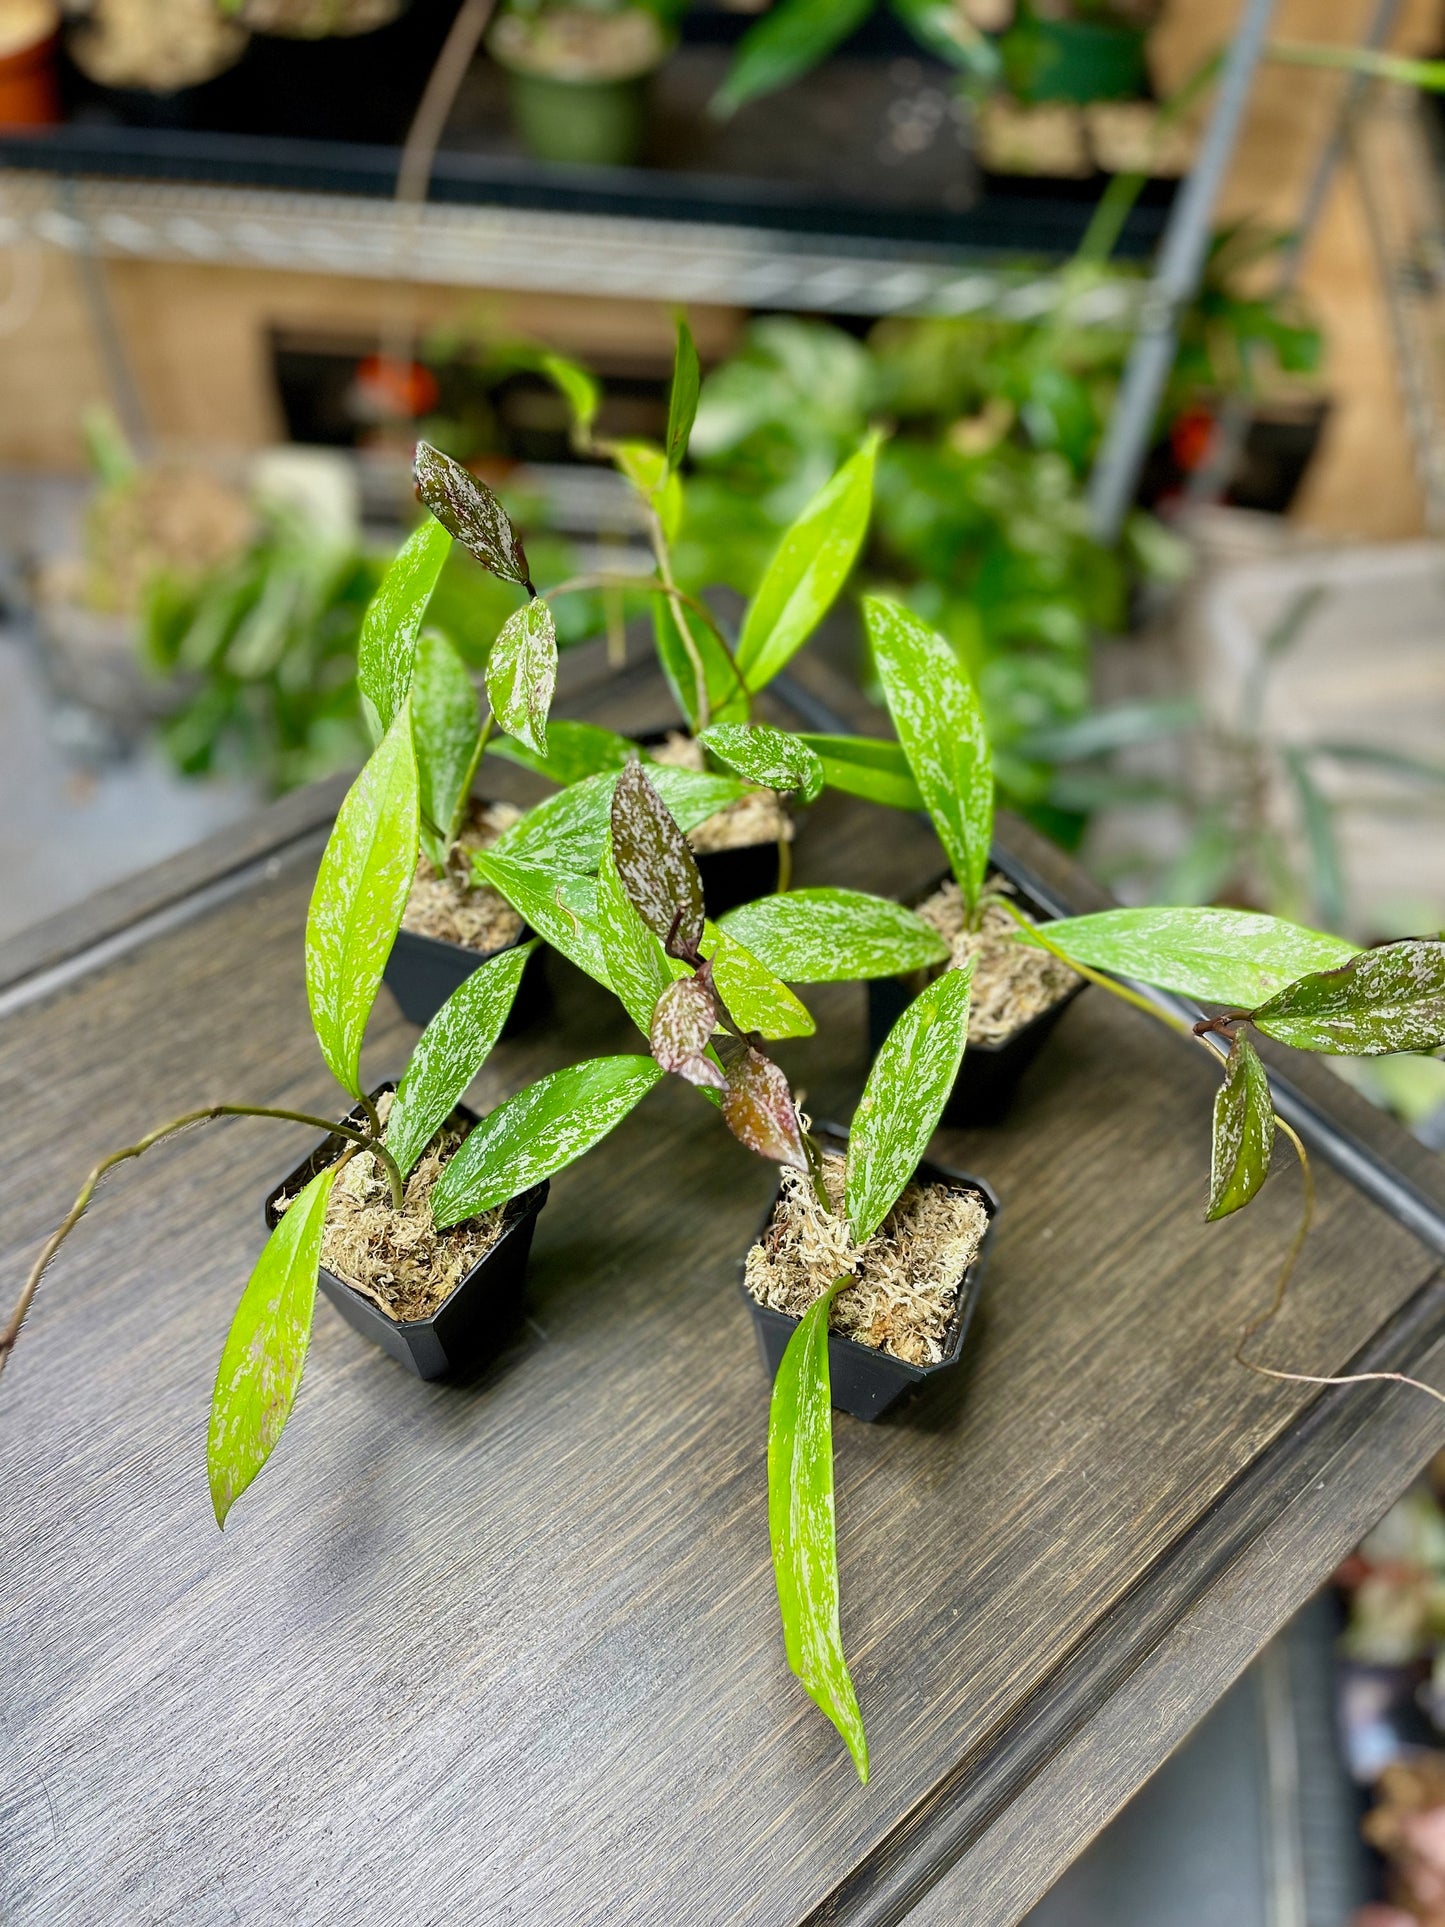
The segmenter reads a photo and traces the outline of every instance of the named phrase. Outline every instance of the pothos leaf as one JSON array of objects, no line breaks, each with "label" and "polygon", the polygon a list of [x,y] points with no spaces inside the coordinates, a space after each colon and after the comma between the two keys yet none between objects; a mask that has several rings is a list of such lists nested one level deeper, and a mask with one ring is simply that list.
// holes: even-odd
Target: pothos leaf
[{"label": "pothos leaf", "polygon": [[412,733],[417,764],[422,843],[434,868],[443,872],[476,764],[480,729],[479,703],[468,669],[455,647],[443,636],[429,629],[420,637],[412,693]]},{"label": "pothos leaf", "polygon": [[727,912],[719,922],[722,929],[747,947],[767,968],[786,981],[806,983],[858,980],[900,974],[948,960],[949,948],[936,929],[898,902],[857,891],[829,888],[812,888],[773,894]]},{"label": "pothos leaf", "polygon": [[221,1357],[211,1403],[207,1447],[209,1483],[217,1524],[223,1527],[231,1506],[258,1474],[280,1437],[299,1387],[311,1330],[326,1208],[336,1171],[334,1164],[316,1175],[292,1201],[271,1232],[238,1305]]},{"label": "pothos leaf", "polygon": [[409,699],[400,706],[385,736],[344,798],[319,866],[306,925],[306,983],[312,1020],[322,1054],[339,1083],[354,1097],[360,1099],[359,1060],[365,1029],[408,896],[415,868],[419,829],[418,790]]},{"label": "pothos leaf", "polygon": [[768,1445],[769,1522],[775,1582],[789,1666],[813,1700],[833,1724],[848,1747],[861,1782],[868,1779],[868,1744],[842,1645],[836,1543],[828,1318],[833,1297],[851,1281],[846,1274],[825,1291],[801,1317],[780,1361],[771,1396]]},{"label": "pothos leaf", "polygon": [[645,924],[663,939],[672,955],[695,955],[704,925],[703,887],[696,863],[680,829],[639,763],[632,763],[617,776],[611,804],[610,827],[612,856],[622,885]]},{"label": "pothos leaf", "polygon": [[491,752],[529,769],[564,787],[591,775],[620,769],[639,752],[636,744],[616,732],[588,722],[550,719],[547,726],[547,752],[545,757],[511,737],[498,738],[490,746]]},{"label": "pothos leaf", "polygon": [[501,627],[489,655],[486,672],[487,691],[498,725],[540,756],[547,755],[547,722],[556,682],[558,655],[555,626],[550,607],[537,596],[521,609],[513,613]]},{"label": "pothos leaf", "polygon": [[589,1060],[551,1073],[504,1101],[473,1128],[432,1189],[432,1210],[436,1225],[446,1227],[504,1202],[577,1160],[622,1120],[660,1079],[663,1070],[649,1057],[621,1056]]},{"label": "pothos leaf", "polygon": [[976,904],[986,876],[993,826],[994,792],[992,759],[978,696],[948,642],[903,606],[872,596],[864,603],[866,626],[888,706],[916,782],[968,905]]},{"label": "pothos leaf", "polygon": [[418,496],[440,524],[490,572],[533,593],[524,546],[504,509],[492,490],[453,459],[422,440],[417,446],[413,469]]},{"label": "pothos leaf", "polygon": [[435,586],[451,546],[451,536],[443,525],[430,517],[411,533],[387,568],[363,618],[358,645],[357,680],[361,694],[370,705],[381,733],[389,726],[410,685],[422,623]]},{"label": "pothos leaf", "polygon": [[[1329,969],[1357,955],[1356,947],[1343,940],[1263,914],[1222,909],[1153,907],[1110,910],[1049,923],[1049,941],[1078,963],[1201,1000],[1248,1010],[1306,973]],[[1027,933],[1020,928],[1018,940],[1029,941]]]},{"label": "pothos leaf", "polygon": [[749,1045],[727,1066],[727,1086],[722,1099],[722,1112],[730,1130],[746,1147],[771,1160],[806,1172],[808,1165],[791,1090],[781,1068],[757,1049]]},{"label": "pothos leaf", "polygon": [[853,1240],[861,1244],[873,1235],[910,1182],[937,1125],[962,1061],[967,1034],[973,959],[966,966],[945,971],[918,994],[898,1018],[873,1063],[850,1130],[846,1161],[845,1196]]},{"label": "pothos leaf", "polygon": [[605,988],[611,987],[599,940],[595,880],[589,876],[556,872],[500,855],[494,849],[473,854],[472,867],[474,881],[494,887],[549,945]]},{"label": "pothos leaf", "polygon": [[485,1062],[501,1032],[535,942],[513,946],[488,958],[447,998],[423,1030],[395,1092],[383,1139],[405,1178]]},{"label": "pothos leaf", "polygon": [[1298,1048],[1342,1055],[1375,1055],[1402,1052],[1431,1052],[1445,1048],[1445,943],[1438,939],[1410,939],[1363,952],[1339,967],[1310,975],[1286,986],[1252,1013],[1252,1022],[1263,1033]]},{"label": "pothos leaf", "polygon": [[800,790],[804,803],[814,800],[824,784],[823,762],[802,738],[770,726],[720,722],[702,731],[698,739],[715,758],[749,781],[781,791]]},{"label": "pothos leaf", "polygon": [[717,1024],[717,1003],[708,986],[697,977],[688,974],[671,982],[658,998],[649,1026],[649,1044],[653,1057],[664,1070],[677,1074],[692,1084],[722,1090],[728,1085],[720,1066],[705,1055]]},{"label": "pothos leaf", "polygon": [[676,470],[684,459],[697,409],[700,387],[700,368],[696,347],[685,318],[679,314],[677,318],[676,348],[669,406],[666,442],[666,455],[669,468]]},{"label": "pothos leaf", "polygon": [[1216,1221],[1243,1207],[1254,1197],[1267,1176],[1275,1135],[1275,1115],[1267,1074],[1257,1052],[1247,1039],[1239,1035],[1232,1045],[1225,1065],[1225,1075],[1214,1102],[1211,1181],[1206,1221]]}]

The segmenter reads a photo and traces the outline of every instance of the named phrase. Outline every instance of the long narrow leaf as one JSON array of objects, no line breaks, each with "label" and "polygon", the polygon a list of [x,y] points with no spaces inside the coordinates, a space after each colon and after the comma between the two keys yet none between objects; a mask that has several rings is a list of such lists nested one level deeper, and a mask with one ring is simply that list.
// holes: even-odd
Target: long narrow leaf
[{"label": "long narrow leaf", "polygon": [[388,728],[410,685],[418,641],[428,605],[451,546],[451,536],[439,522],[428,516],[412,533],[387,568],[364,616],[358,644],[357,680],[362,696],[369,702],[381,733]]},{"label": "long narrow leaf", "polygon": [[902,810],[923,811],[924,802],[901,745],[894,740],[801,733],[797,740],[814,751],[822,764],[825,787]]},{"label": "long narrow leaf", "polygon": [[676,347],[666,437],[666,453],[669,469],[677,470],[685,457],[697,409],[700,387],[700,368],[696,347],[685,317],[678,315],[676,325]]},{"label": "long narrow leaf", "polygon": [[873,0],[780,0],[747,32],[740,43],[724,82],[710,105],[713,113],[726,118],[748,101],[779,89],[811,69],[860,26],[872,8]]},{"label": "long narrow leaf", "polygon": [[501,737],[490,744],[490,751],[565,787],[591,775],[620,769],[640,751],[630,739],[602,726],[585,722],[551,719],[547,726],[547,754],[543,756],[511,737]]},{"label": "long narrow leaf", "polygon": [[1260,913],[1195,907],[1149,908],[1109,910],[1049,923],[1049,941],[1078,963],[1209,1002],[1249,1009],[1302,975],[1340,965],[1358,953],[1354,944]]},{"label": "long narrow leaf", "polygon": [[1377,1055],[1401,1052],[1433,1052],[1445,1048],[1445,943],[1437,939],[1409,939],[1360,953],[1341,966],[1312,974],[1286,986],[1253,1012],[1252,1021],[1261,1032],[1296,1048],[1343,1055]]},{"label": "long narrow leaf", "polygon": [[810,888],[771,895],[727,912],[719,921],[720,928],[741,943],[779,978],[796,983],[853,981],[899,974],[948,960],[949,948],[937,930],[898,902],[861,892],[829,888]]},{"label": "long narrow leaf", "polygon": [[[494,846],[494,853],[515,860],[577,874],[596,873],[609,830],[612,798],[619,771],[603,771],[543,800],[508,829]],[[745,786],[735,778],[648,763],[648,778],[684,834],[743,795]]]},{"label": "long narrow leaf", "polygon": [[466,665],[453,645],[443,636],[429,629],[420,637],[412,693],[412,733],[417,765],[422,843],[437,872],[443,872],[477,758],[480,724],[479,702]]},{"label": "long narrow leaf", "polygon": [[473,879],[495,888],[548,944],[603,986],[611,988],[599,938],[595,880],[589,876],[564,873],[500,856],[495,849],[472,856]]}]

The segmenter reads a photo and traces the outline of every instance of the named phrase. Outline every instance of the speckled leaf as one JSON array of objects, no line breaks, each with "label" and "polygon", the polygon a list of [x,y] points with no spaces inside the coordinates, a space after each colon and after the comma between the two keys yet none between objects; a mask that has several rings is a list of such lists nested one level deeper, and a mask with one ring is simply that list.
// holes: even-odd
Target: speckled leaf
[{"label": "speckled leaf", "polygon": [[595,879],[589,876],[559,872],[499,855],[495,849],[473,855],[472,866],[474,880],[495,887],[540,937],[604,987],[611,988],[599,938]]},{"label": "speckled leaf", "polygon": [[1267,1175],[1275,1134],[1275,1115],[1267,1075],[1256,1050],[1242,1035],[1234,1041],[1225,1064],[1225,1076],[1214,1102],[1211,1182],[1206,1221],[1221,1219],[1246,1205],[1261,1187]]},{"label": "speckled leaf", "polygon": [[803,1002],[734,936],[710,922],[705,925],[700,951],[713,965],[713,977],[719,996],[737,1025],[745,1031],[755,1031],[768,1040],[811,1035],[817,1026]]},{"label": "speckled leaf", "polygon": [[[745,717],[750,699],[734,662],[720,641],[693,612],[683,611],[703,675],[701,693],[698,684],[697,665],[689,653],[680,630],[677,612],[667,597],[654,596],[652,616],[658,660],[677,705],[692,731],[700,730],[708,721]],[[701,698],[706,697],[706,714]]]},{"label": "speckled leaf", "polygon": [[618,733],[593,723],[550,719],[547,728],[547,754],[543,757],[511,736],[497,739],[490,744],[490,752],[529,769],[563,787],[600,772],[619,770],[639,752],[636,744]]},{"label": "speckled leaf", "polygon": [[679,827],[640,764],[631,764],[618,775],[610,808],[611,851],[623,887],[645,924],[663,939],[672,955],[691,955],[703,934],[703,887],[696,863]]},{"label": "speckled leaf", "polygon": [[336,1170],[334,1165],[318,1174],[298,1193],[272,1230],[238,1305],[221,1356],[211,1404],[207,1448],[210,1491],[217,1524],[223,1527],[230,1508],[266,1463],[287,1422],[300,1382],[311,1331],[325,1213]]},{"label": "speckled leaf", "polygon": [[430,1139],[444,1123],[489,1056],[510,1011],[527,961],[536,944],[514,945],[489,958],[448,997],[423,1030],[395,1092],[383,1139],[406,1178]]},{"label": "speckled leaf", "polygon": [[925,805],[900,743],[892,740],[802,733],[796,739],[815,751],[821,762],[825,787],[902,810],[922,811]]},{"label": "speckled leaf", "polygon": [[1342,966],[1306,976],[1284,988],[1253,1012],[1252,1021],[1263,1033],[1298,1048],[1342,1055],[1374,1055],[1404,1052],[1431,1052],[1445,1048],[1445,943],[1437,939],[1410,939],[1363,952]]},{"label": "speckled leaf", "polygon": [[596,919],[602,955],[611,987],[644,1037],[648,1037],[657,1001],[684,965],[669,962],[661,939],[645,924],[624,889],[609,848],[604,850],[596,881]]},{"label": "speckled leaf", "polygon": [[669,468],[675,470],[680,466],[685,456],[697,410],[700,387],[700,367],[696,347],[686,320],[679,314],[676,324],[676,348],[670,396],[666,440],[666,455]]},{"label": "speckled leaf", "polygon": [[501,579],[532,591],[528,564],[522,542],[499,500],[487,485],[471,475],[461,464],[425,442],[417,443],[414,471],[417,494],[440,524],[486,568]]},{"label": "speckled leaf", "polygon": [[431,1195],[435,1223],[444,1227],[500,1204],[572,1163],[612,1130],[655,1085],[664,1073],[650,1057],[618,1056],[590,1060],[553,1072],[504,1101],[476,1125],[442,1173]]},{"label": "speckled leaf", "polygon": [[868,1753],[862,1718],[842,1647],[836,1543],[828,1318],[833,1295],[850,1281],[845,1274],[801,1317],[780,1361],[771,1396],[768,1443],[768,1509],[774,1573],[788,1663],[811,1698],[833,1724],[849,1749],[861,1782],[868,1781]]},{"label": "speckled leaf", "polygon": [[[576,873],[595,873],[605,846],[617,773],[608,770],[575,783],[539,803],[508,830],[493,847],[496,853],[528,863]],[[647,776],[684,833],[743,795],[745,786],[735,778],[649,764]]]},{"label": "speckled leaf", "polygon": [[694,1085],[721,1090],[727,1088],[727,1080],[718,1064],[705,1055],[717,1025],[717,1003],[707,986],[696,977],[688,974],[670,983],[658,998],[649,1023],[649,1046],[656,1061],[664,1070],[678,1075]]},{"label": "speckled leaf", "polygon": [[1263,914],[1224,909],[1178,908],[1117,909],[1049,923],[1048,939],[1079,963],[1207,1002],[1249,1009],[1304,974],[1340,965],[1358,953],[1349,942]]},{"label": "speckled leaf", "polygon": [[549,605],[536,596],[507,619],[498,634],[488,658],[486,680],[488,696],[499,726],[542,757],[547,755],[547,722],[556,682],[558,656],[555,625]]},{"label": "speckled leaf", "polygon": [[772,1060],[750,1046],[730,1062],[722,1102],[723,1116],[733,1134],[748,1148],[766,1158],[805,1172],[808,1167],[793,1099],[785,1074]]},{"label": "speckled leaf", "polygon": [[800,791],[804,802],[814,801],[823,786],[824,774],[821,758],[799,737],[770,726],[723,722],[703,730],[699,739],[710,754],[750,782],[780,791]]},{"label": "speckled leaf", "polygon": [[479,702],[471,677],[458,651],[444,636],[429,630],[420,637],[412,693],[412,734],[417,764],[422,844],[435,869],[443,871],[477,760],[480,724]]},{"label": "speckled leaf", "polygon": [[451,546],[451,535],[438,521],[428,518],[409,536],[387,568],[363,619],[358,646],[357,681],[361,694],[370,705],[381,733],[389,726],[410,685],[421,628],[432,593]]},{"label": "speckled leaf", "polygon": [[856,980],[900,974],[947,960],[950,950],[938,932],[906,907],[890,899],[844,889],[814,888],[775,894],[728,911],[719,926],[749,949],[771,972],[787,981],[809,983]]},{"label": "speckled leaf", "polygon": [[415,868],[419,830],[418,790],[409,700],[402,704],[387,732],[345,797],[321,860],[306,925],[306,983],[311,1016],[322,1054],[337,1080],[353,1097],[360,1098],[359,1061],[365,1029],[407,900]]},{"label": "speckled leaf", "polygon": [[841,466],[786,531],[744,616],[736,660],[749,689],[756,693],[778,674],[818,625],[842,589],[859,553],[869,520],[878,437],[870,433],[861,448]]},{"label": "speckled leaf", "polygon": [[948,970],[923,989],[899,1016],[874,1060],[850,1129],[846,1161],[846,1204],[854,1241],[861,1243],[873,1235],[904,1190],[924,1154],[958,1074],[967,1036],[972,970],[972,959],[966,967]]},{"label": "speckled leaf", "polygon": [[986,876],[993,825],[994,793],[992,759],[978,696],[950,644],[906,607],[872,596],[864,604],[866,624],[874,658],[899,739],[924,802],[967,902],[976,903]]}]

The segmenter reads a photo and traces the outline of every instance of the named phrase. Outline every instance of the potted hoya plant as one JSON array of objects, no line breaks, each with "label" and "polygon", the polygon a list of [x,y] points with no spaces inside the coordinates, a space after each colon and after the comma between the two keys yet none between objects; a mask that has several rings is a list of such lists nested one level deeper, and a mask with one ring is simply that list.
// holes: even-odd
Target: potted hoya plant
[{"label": "potted hoya plant", "polygon": [[487,50],[507,72],[513,120],[525,146],[540,160],[565,163],[624,166],[640,159],[647,131],[649,89],[652,77],[673,48],[681,6],[666,0],[505,0],[487,35]]}]

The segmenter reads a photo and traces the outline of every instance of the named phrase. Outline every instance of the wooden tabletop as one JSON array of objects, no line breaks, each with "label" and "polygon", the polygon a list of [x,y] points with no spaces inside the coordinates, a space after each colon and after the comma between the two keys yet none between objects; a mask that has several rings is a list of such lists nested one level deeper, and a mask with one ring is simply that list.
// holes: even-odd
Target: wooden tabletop
[{"label": "wooden tabletop", "polygon": [[[0,1393],[0,1917],[10,1926],[639,1923],[662,1927],[818,1922],[1003,1927],[1019,1918],[1445,1439],[1440,1409],[1399,1387],[1320,1392],[1252,1377],[1230,1360],[1239,1325],[1266,1301],[1299,1198],[1288,1167],[1240,1219],[1203,1226],[1212,1081],[1204,1056],[1096,991],[1076,1001],[1001,1128],[939,1135],[938,1154],[987,1178],[1003,1200],[999,1235],[965,1364],[883,1425],[836,1422],[844,1633],[873,1749],[869,1787],[786,1671],[771,1589],[764,1493],[767,1386],[735,1280],[773,1180],[674,1079],[600,1150],[557,1180],[536,1234],[528,1325],[474,1383],[417,1383],[320,1305],[299,1405],[273,1463],[218,1534],[208,1505],[203,1449],[209,1391],[231,1309],[262,1241],[262,1197],[312,1142],[305,1129],[245,1120],[194,1133],[115,1176],[48,1279]],[[11,1117],[0,1235],[5,1300],[93,1158],[180,1109],[220,1098],[337,1111],[305,1014],[301,929],[335,788],[305,795],[0,951],[0,1079]],[[1445,1185],[1437,1162],[1318,1067],[1290,1065],[1321,1150],[1319,1224],[1266,1358],[1316,1373],[1379,1365],[1445,1375]],[[830,797],[810,812],[798,845],[798,876],[908,893],[939,867],[923,824]],[[632,1045],[608,998],[554,961],[555,1025],[499,1048],[478,1087],[484,1104],[554,1061]],[[847,1114],[864,1074],[861,990],[811,992],[821,1031],[786,1058],[817,1114]],[[600,682],[584,657],[569,667],[571,711],[644,728],[663,708],[645,677]],[[1016,825],[1003,833],[1063,905],[1090,907],[1098,893]],[[366,1065],[377,1080],[400,1069],[413,1034],[382,995]],[[487,762],[491,789],[521,795],[527,778]]]}]

